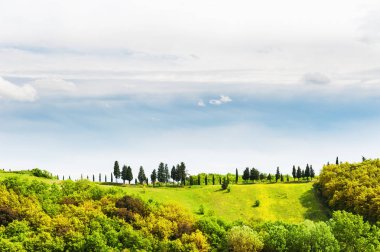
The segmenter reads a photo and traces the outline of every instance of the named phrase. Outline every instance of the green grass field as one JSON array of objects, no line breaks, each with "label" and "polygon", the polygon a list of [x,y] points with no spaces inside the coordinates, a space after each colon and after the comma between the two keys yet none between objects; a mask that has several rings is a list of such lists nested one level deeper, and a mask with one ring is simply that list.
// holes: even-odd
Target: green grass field
[{"label": "green grass field", "polygon": [[[135,195],[145,200],[151,199],[163,203],[174,203],[182,206],[195,214],[199,214],[200,205],[204,206],[205,214],[212,214],[229,222],[242,220],[249,221],[274,221],[279,220],[291,223],[299,223],[306,219],[318,221],[327,219],[328,211],[319,201],[313,190],[313,183],[297,183],[247,184],[231,185],[231,191],[229,192],[220,190],[220,185],[216,185],[184,187],[152,187],[128,185],[116,187],[122,189],[126,194]],[[60,181],[36,177],[25,174],[21,174],[6,172],[0,172],[0,180],[10,176],[18,176],[25,179],[40,180],[51,183]],[[255,200],[260,200],[260,205],[254,208]],[[113,185],[100,185],[105,188]]]},{"label": "green grass field", "polygon": [[[148,187],[138,187],[132,186],[122,187],[127,194],[137,195],[146,200],[152,199],[159,202],[169,203],[176,203],[181,205],[194,213],[198,213],[200,206],[203,205],[206,214],[212,213],[217,216],[227,221],[249,220],[254,221],[272,221],[279,220],[291,223],[296,223],[301,222],[306,219],[315,220],[326,220],[328,211],[325,207],[321,205],[313,190],[312,183],[280,183],[276,184],[263,184],[231,185],[231,192],[221,191],[219,185],[195,186],[182,188],[160,187],[156,188]],[[260,200],[260,205],[254,208],[255,200]]]}]

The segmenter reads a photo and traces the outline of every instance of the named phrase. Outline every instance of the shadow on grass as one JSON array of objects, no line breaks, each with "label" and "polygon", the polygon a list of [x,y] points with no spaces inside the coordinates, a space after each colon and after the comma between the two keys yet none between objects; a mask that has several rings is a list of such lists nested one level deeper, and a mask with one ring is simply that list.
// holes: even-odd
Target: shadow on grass
[{"label": "shadow on grass", "polygon": [[314,187],[302,194],[299,200],[303,207],[307,208],[307,210],[305,214],[304,213],[304,218],[307,219],[314,221],[324,221],[331,217],[331,213],[327,206],[324,203],[323,199],[318,195],[317,191]]}]

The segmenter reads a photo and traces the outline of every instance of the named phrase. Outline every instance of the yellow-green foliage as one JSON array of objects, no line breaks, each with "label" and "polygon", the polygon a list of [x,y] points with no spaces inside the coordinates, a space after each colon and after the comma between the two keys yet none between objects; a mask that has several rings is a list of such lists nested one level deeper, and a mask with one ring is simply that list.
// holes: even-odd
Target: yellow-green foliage
[{"label": "yellow-green foliage", "polygon": [[330,207],[334,209],[345,210],[360,214],[370,220],[375,221],[380,220],[380,159],[374,160],[367,160],[360,163],[345,163],[338,165],[333,164],[324,166],[319,177],[319,186]]}]

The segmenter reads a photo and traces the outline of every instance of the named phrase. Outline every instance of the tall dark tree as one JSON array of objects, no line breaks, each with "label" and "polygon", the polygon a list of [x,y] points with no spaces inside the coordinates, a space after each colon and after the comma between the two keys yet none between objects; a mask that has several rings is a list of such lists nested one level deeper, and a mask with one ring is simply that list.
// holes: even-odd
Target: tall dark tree
[{"label": "tall dark tree", "polygon": [[339,159],[340,158],[336,157],[336,165],[339,165]]},{"label": "tall dark tree", "polygon": [[213,173],[212,178],[212,182],[214,186],[215,184],[215,175]]},{"label": "tall dark tree", "polygon": [[151,175],[151,181],[154,187],[157,177],[157,173],[155,169],[154,169]]},{"label": "tall dark tree", "polygon": [[281,176],[280,172],[279,167],[277,167],[276,172],[275,179],[276,177],[276,184],[277,182],[280,178],[280,174]]},{"label": "tall dark tree", "polygon": [[208,181],[207,174],[205,176],[205,185],[208,185]]},{"label": "tall dark tree", "polygon": [[315,177],[315,173],[312,167],[312,164],[310,167],[310,174],[311,180]]},{"label": "tall dark tree", "polygon": [[262,181],[266,178],[265,177],[264,173],[260,173],[260,176],[259,174],[260,181]]},{"label": "tall dark tree", "polygon": [[289,182],[289,175],[286,175],[287,179],[287,182]]},{"label": "tall dark tree", "polygon": [[138,179],[141,185],[142,184],[147,180],[147,178],[144,171],[143,166],[140,166],[138,175]]},{"label": "tall dark tree", "polygon": [[235,184],[238,184],[239,175],[238,174],[238,170],[236,167],[235,180]]},{"label": "tall dark tree", "polygon": [[111,171],[111,178],[110,176],[111,179],[111,183],[113,183],[113,173]]},{"label": "tall dark tree", "polygon": [[81,174],[81,180],[83,180],[83,174]]},{"label": "tall dark tree", "polygon": [[118,161],[115,161],[114,166],[114,175],[116,179],[116,183],[117,181],[117,179],[120,178],[121,174],[121,173]]},{"label": "tall dark tree", "polygon": [[171,178],[173,181],[173,185],[174,183],[175,180],[176,182],[176,177],[177,177],[176,173],[176,169],[174,165],[171,170]]},{"label": "tall dark tree", "polygon": [[166,177],[165,174],[165,167],[164,163],[161,162],[158,167],[157,174],[157,180],[162,183],[164,183],[166,178],[164,177]]},{"label": "tall dark tree", "polygon": [[253,167],[250,172],[250,180],[254,181],[257,180],[255,181],[259,180],[260,174],[259,170],[258,170]]},{"label": "tall dark tree", "polygon": [[99,182],[101,182],[101,173],[99,173]]},{"label": "tall dark tree", "polygon": [[280,174],[280,181],[283,182],[284,182],[284,179],[282,174]]},{"label": "tall dark tree", "polygon": [[197,182],[199,182],[196,184],[201,185],[201,177],[199,173],[198,175],[197,181],[198,180]]},{"label": "tall dark tree", "polygon": [[186,171],[186,167],[184,162],[181,162],[178,168],[179,172],[179,180],[180,180],[182,185],[185,185],[187,172]]},{"label": "tall dark tree", "polygon": [[165,182],[166,183],[168,183],[170,177],[169,168],[168,170],[168,166],[166,163],[164,167]]},{"label": "tall dark tree", "polygon": [[303,180],[305,177],[305,172],[302,168],[301,172],[301,176]]},{"label": "tall dark tree", "polygon": [[366,161],[366,159],[363,155],[362,158],[362,162]]},{"label": "tall dark tree", "polygon": [[242,178],[245,182],[246,184],[250,178],[250,172],[248,167],[244,170]]},{"label": "tall dark tree", "polygon": [[126,181],[127,179],[129,183],[130,185],[130,183],[133,179],[133,175],[132,170],[130,166],[128,166],[126,170]]},{"label": "tall dark tree", "polygon": [[293,165],[292,175],[295,182],[295,179],[297,176],[295,165]]},{"label": "tall dark tree", "polygon": [[127,174],[128,174],[127,169],[128,169],[126,165],[125,164],[122,168],[121,175],[121,179],[123,180],[123,184],[125,184],[125,181],[128,179]]},{"label": "tall dark tree", "polygon": [[64,174],[62,179],[64,182],[65,179]]},{"label": "tall dark tree", "polygon": [[298,181],[299,181],[302,175],[301,169],[298,165],[296,176],[297,174]]},{"label": "tall dark tree", "polygon": [[305,176],[307,179],[308,182],[310,175],[310,169],[308,163],[305,170]]},{"label": "tall dark tree", "polygon": [[89,176],[87,174],[87,180],[89,180]]},{"label": "tall dark tree", "polygon": [[93,182],[95,182],[95,175],[93,173]]},{"label": "tall dark tree", "polygon": [[272,178],[271,174],[269,173],[267,177],[267,179],[270,183],[272,179]]},{"label": "tall dark tree", "polygon": [[107,175],[105,173],[105,177],[104,181],[107,182]]}]

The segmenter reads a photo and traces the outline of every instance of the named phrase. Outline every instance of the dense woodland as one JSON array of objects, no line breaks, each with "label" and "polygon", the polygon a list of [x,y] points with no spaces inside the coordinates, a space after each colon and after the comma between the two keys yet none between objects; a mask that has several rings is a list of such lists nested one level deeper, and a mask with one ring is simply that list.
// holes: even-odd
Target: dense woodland
[{"label": "dense woodland", "polygon": [[[333,212],[330,220],[325,222],[314,222],[307,220],[298,224],[291,224],[283,222],[260,222],[242,221],[231,223],[225,222],[216,216],[203,214],[198,215],[188,212],[178,205],[158,203],[152,200],[144,201],[136,196],[128,196],[120,187],[102,187],[86,179],[75,182],[70,180],[47,182],[39,180],[22,179],[16,176],[4,178],[0,183],[0,251],[184,251],[380,251],[380,227],[373,222],[364,221],[362,216],[342,211]],[[351,178],[350,182],[357,184],[356,180],[363,176],[367,177],[367,182],[361,186],[361,191],[376,192],[378,197],[379,160],[369,160],[359,164],[328,165],[323,168],[318,186],[326,197],[333,191],[339,195],[349,187],[341,184],[333,189],[328,185],[339,185],[332,180],[345,181]],[[356,211],[362,214],[368,213],[358,211],[349,204],[345,205],[345,199],[355,196],[346,196],[338,205],[330,204],[334,207]],[[48,172],[33,170],[35,176],[51,176]],[[356,178],[355,174],[362,174]]]},{"label": "dense woodland", "polygon": [[319,177],[319,181],[317,185],[322,194],[331,208],[339,210],[344,210],[359,214],[365,217],[365,219],[375,222],[380,220],[380,159],[370,160],[366,160],[363,157],[363,162],[359,163],[343,163],[329,164],[324,166]]}]

